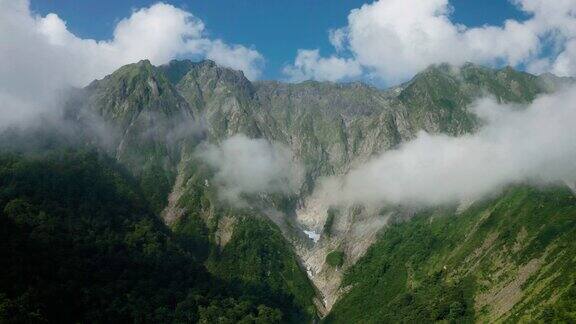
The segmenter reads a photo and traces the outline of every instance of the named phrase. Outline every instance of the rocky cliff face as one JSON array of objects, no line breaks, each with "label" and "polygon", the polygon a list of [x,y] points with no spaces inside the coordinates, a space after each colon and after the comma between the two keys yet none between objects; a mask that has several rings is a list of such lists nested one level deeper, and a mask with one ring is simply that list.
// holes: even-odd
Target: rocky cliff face
[{"label": "rocky cliff face", "polygon": [[180,147],[183,142],[193,141],[196,127],[192,109],[165,75],[148,61],[142,61],[138,63],[125,66],[106,78],[94,82],[84,89],[84,105],[93,113],[104,121],[105,131],[112,135],[111,153],[122,163],[132,170],[135,175],[142,181],[144,189],[154,205],[154,209],[158,211],[164,208],[168,191],[173,187],[177,164],[181,157]]},{"label": "rocky cliff face", "polygon": [[[279,226],[286,240],[291,243],[319,292],[318,308],[327,312],[345,290],[340,289],[341,274],[359,259],[376,239],[376,235],[391,217],[400,218],[412,213],[406,210],[370,210],[357,206],[331,213],[310,197],[318,178],[343,173],[373,156],[411,139],[420,131],[458,136],[472,132],[479,126],[479,121],[467,108],[476,98],[489,95],[501,102],[529,102],[539,94],[552,91],[571,81],[547,75],[539,77],[508,68],[495,70],[469,64],[457,68],[446,65],[432,66],[403,85],[387,90],[382,90],[360,83],[341,84],[311,81],[295,84],[268,81],[250,82],[241,72],[219,67],[213,62],[174,61],[157,68],[144,61],[123,68],[102,80],[96,81],[85,89],[89,110],[102,117],[116,134],[114,152],[118,160],[128,166],[140,180],[155,206],[174,228],[187,228],[195,215],[202,219],[214,237],[223,246],[234,237],[235,227],[243,223],[232,220],[235,216],[244,214],[218,200],[210,168],[194,155],[195,148],[202,141],[219,143],[231,136],[241,133],[253,138],[262,138],[288,146],[304,167],[305,179],[296,196],[255,196],[249,213],[258,217],[267,217]],[[327,254],[342,251],[342,263],[335,266],[325,263]],[[310,240],[304,232],[319,234],[319,240]],[[264,206],[274,210],[266,212]]]}]

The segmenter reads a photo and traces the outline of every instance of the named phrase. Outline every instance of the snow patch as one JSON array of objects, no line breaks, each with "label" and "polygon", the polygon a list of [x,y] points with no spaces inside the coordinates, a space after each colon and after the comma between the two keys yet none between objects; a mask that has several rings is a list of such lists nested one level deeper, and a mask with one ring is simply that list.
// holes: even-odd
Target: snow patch
[{"label": "snow patch", "polygon": [[310,267],[309,266],[306,270],[307,274],[309,278],[313,278],[314,276]]},{"label": "snow patch", "polygon": [[317,243],[318,242],[320,238],[320,234],[312,230],[309,231],[307,230],[302,231],[315,243]]}]

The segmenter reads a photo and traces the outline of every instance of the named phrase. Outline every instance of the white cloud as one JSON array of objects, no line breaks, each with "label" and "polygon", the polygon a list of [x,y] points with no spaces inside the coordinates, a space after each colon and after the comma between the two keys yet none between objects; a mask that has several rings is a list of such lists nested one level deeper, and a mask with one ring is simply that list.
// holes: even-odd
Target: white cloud
[{"label": "white cloud", "polygon": [[[347,26],[330,32],[330,40],[337,52],[348,51],[355,63],[363,67],[370,75],[374,75],[389,83],[405,80],[431,64],[445,62],[457,65],[468,61],[484,64],[507,64],[515,66],[522,64],[538,70],[549,70],[561,75],[572,75],[576,73],[576,57],[573,42],[576,42],[576,0],[545,1],[541,0],[513,0],[517,7],[532,17],[524,21],[508,20],[501,26],[486,26],[471,28],[453,22],[450,17],[453,9],[447,0],[380,0],[353,10],[349,13]],[[324,69],[315,68],[315,62],[318,66],[323,63],[323,58],[317,57],[304,69],[300,69],[302,78],[311,78],[333,80],[352,77],[357,75],[343,73],[337,74],[323,73]],[[553,49],[549,57],[543,60],[544,49]],[[298,67],[301,50],[299,50],[293,69]],[[338,61],[339,57],[330,57],[334,61]],[[353,64],[350,59],[346,61],[349,65]]]},{"label": "white cloud", "polygon": [[558,56],[551,64],[551,68],[544,68],[545,70],[549,70],[553,73],[560,76],[572,76],[576,75],[576,39],[568,42],[566,44],[564,51],[558,55]]},{"label": "white cloud", "polygon": [[30,13],[28,0],[0,0],[0,86],[0,126],[23,119],[42,111],[51,110],[59,91],[70,86],[83,86],[94,79],[103,77],[123,65],[148,58],[153,64],[163,64],[174,58],[190,56],[209,58],[224,66],[243,70],[249,78],[258,78],[264,59],[256,50],[239,45],[228,45],[221,40],[207,38],[204,23],[190,13],[168,4],[160,3],[134,11],[130,16],[120,21],[115,27],[112,39],[103,41],[79,38],[68,30],[65,22],[55,14],[49,14],[43,17]]},{"label": "white cloud", "polygon": [[335,51],[339,51],[343,50],[345,41],[346,39],[346,30],[342,28],[338,28],[340,29],[335,29],[329,30],[329,40],[331,44],[337,50]]},{"label": "white cloud", "polygon": [[361,203],[369,205],[378,205],[384,203],[434,205],[478,198],[496,192],[508,184],[528,181],[536,183],[546,183],[560,181],[573,182],[576,178],[576,134],[573,122],[576,118],[576,87],[552,95],[541,97],[524,109],[514,106],[497,105],[493,100],[482,100],[474,108],[477,114],[486,121],[486,126],[475,134],[456,138],[443,135],[429,135],[423,132],[414,140],[393,151],[388,151],[341,177],[328,178],[321,181],[314,195],[330,204],[344,204]]},{"label": "white cloud", "polygon": [[219,189],[219,193],[222,198],[232,203],[243,204],[242,194],[279,193],[292,193],[297,191],[302,181],[302,167],[294,158],[291,151],[286,147],[277,143],[271,143],[264,139],[251,139],[242,134],[238,134],[225,140],[219,145],[210,144],[196,153],[217,171],[214,179]]},{"label": "white cloud", "polygon": [[332,80],[339,80],[359,76],[362,72],[361,66],[356,61],[349,59],[340,58],[333,56],[326,58],[320,57],[318,50],[299,50],[295,62],[293,66],[288,66],[284,69],[284,73],[288,76],[290,81],[294,82],[298,82],[310,79],[321,81]]},{"label": "white cloud", "polygon": [[212,59],[220,65],[243,71],[248,78],[253,80],[259,77],[264,61],[262,55],[255,50],[241,45],[230,45],[218,40],[210,41],[205,51],[206,58]]}]

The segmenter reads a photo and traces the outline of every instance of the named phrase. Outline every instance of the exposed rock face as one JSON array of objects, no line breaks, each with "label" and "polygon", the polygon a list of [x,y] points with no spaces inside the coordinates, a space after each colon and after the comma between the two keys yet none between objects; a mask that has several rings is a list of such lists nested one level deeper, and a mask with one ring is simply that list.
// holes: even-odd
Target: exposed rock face
[{"label": "exposed rock face", "polygon": [[[317,242],[305,244],[295,244],[296,250],[307,270],[310,278],[320,292],[323,302],[323,309],[328,313],[343,291],[340,287],[343,271],[358,260],[374,242],[377,234],[387,223],[394,212],[384,212],[357,207],[353,207],[347,210],[339,211],[330,222],[330,230],[326,226],[328,211],[321,208],[314,200],[309,200],[307,207],[297,211],[297,222],[307,228],[313,229],[320,234],[320,238]],[[326,262],[327,255],[335,251],[342,252],[345,258],[342,266],[333,267]]]},{"label": "exposed rock face", "polygon": [[[260,197],[256,200],[267,203],[282,214],[268,213],[294,247],[323,298],[325,311],[329,311],[339,296],[342,271],[357,261],[374,241],[377,233],[392,215],[401,216],[399,211],[371,211],[356,207],[341,211],[329,236],[323,230],[327,217],[327,209],[309,198],[318,177],[344,173],[380,153],[415,137],[417,132],[442,133],[455,136],[473,132],[479,125],[479,121],[466,107],[477,98],[488,95],[501,102],[530,102],[538,94],[553,91],[570,81],[547,75],[539,77],[507,68],[496,71],[470,64],[457,68],[446,65],[432,66],[403,85],[387,90],[382,90],[360,83],[341,84],[311,81],[295,84],[271,81],[249,82],[241,72],[219,67],[213,62],[173,61],[157,68],[145,61],[122,68],[102,80],[96,81],[85,89],[89,107],[106,121],[117,135],[114,150],[116,157],[138,176],[167,222],[174,224],[193,207],[207,212],[214,206],[205,202],[191,202],[190,197],[199,192],[215,190],[202,187],[213,175],[199,166],[202,162],[194,157],[194,148],[202,139],[216,144],[235,134],[241,133],[254,138],[263,138],[288,145],[304,166],[305,180],[297,197],[281,198],[288,204],[280,204],[276,198]],[[214,221],[218,244],[226,245],[236,223],[227,218]],[[326,255],[335,249],[344,252],[345,260],[341,268],[330,267],[325,263]],[[301,230],[313,230],[322,235],[318,243],[312,243]]]},{"label": "exposed rock face", "polygon": [[146,60],[120,68],[111,75],[90,84],[84,91],[86,98],[84,104],[93,112],[103,119],[107,126],[105,131],[115,135],[110,149],[112,154],[142,180],[144,189],[154,205],[155,211],[160,211],[166,204],[168,194],[174,184],[176,167],[180,160],[180,143],[189,141],[194,135],[190,129],[194,127],[193,113],[188,104],[180,95],[164,74]]},{"label": "exposed rock face", "polygon": [[242,133],[250,137],[261,137],[288,145],[305,164],[308,180],[304,189],[310,189],[317,177],[344,172],[374,155],[413,138],[418,131],[459,135],[473,131],[478,125],[475,117],[466,108],[476,98],[489,95],[503,102],[529,102],[539,93],[552,91],[571,80],[545,75],[538,77],[509,68],[494,70],[470,64],[457,68],[446,65],[432,66],[403,85],[387,90],[382,90],[360,83],[341,84],[309,81],[297,84],[289,84],[272,81],[249,82],[241,72],[219,67],[213,61],[174,61],[164,66],[154,67],[147,60],[121,68],[103,80],[95,81],[85,89],[91,110],[96,112],[119,133],[117,155],[120,160],[130,162],[147,149],[165,150],[173,168],[179,161],[179,139],[191,137],[185,131],[203,133],[211,142],[219,142],[232,135]]}]

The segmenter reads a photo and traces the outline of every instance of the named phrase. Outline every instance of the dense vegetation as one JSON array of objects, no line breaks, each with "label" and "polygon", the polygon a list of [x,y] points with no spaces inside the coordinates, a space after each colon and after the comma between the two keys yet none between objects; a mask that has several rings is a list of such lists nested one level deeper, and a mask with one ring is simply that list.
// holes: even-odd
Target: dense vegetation
[{"label": "dense vegetation", "polygon": [[324,224],[322,233],[327,236],[330,237],[332,234],[332,228],[334,224],[336,216],[338,215],[338,210],[332,207],[330,207],[327,212],[327,216],[326,220]]},{"label": "dense vegetation", "polygon": [[3,155],[0,159],[0,256],[0,322],[108,322],[112,319],[117,322],[183,322],[198,321],[206,323],[260,322],[264,323],[286,321],[285,315],[280,309],[264,305],[268,301],[254,298],[242,289],[234,289],[208,273],[201,262],[204,252],[174,236],[154,214],[132,178],[111,160],[95,152],[78,152],[66,151],[33,158],[17,155]]},{"label": "dense vegetation", "polygon": [[240,219],[229,242],[220,250],[216,250],[209,261],[209,270],[227,282],[237,282],[241,284],[245,293],[249,291],[264,300],[273,301],[272,305],[282,305],[291,310],[288,318],[295,322],[305,322],[306,318],[314,317],[315,311],[312,301],[315,296],[315,292],[306,275],[297,262],[296,257],[278,229],[274,227],[266,220],[250,217]]},{"label": "dense vegetation", "polygon": [[333,251],[329,253],[328,253],[326,257],[326,263],[333,267],[341,267],[344,263],[345,254],[341,251]]},{"label": "dense vegetation", "polygon": [[296,255],[278,228],[256,209],[249,208],[245,209],[232,207],[218,199],[216,187],[208,185],[205,179],[210,178],[211,170],[199,162],[184,172],[190,173],[187,189],[180,199],[181,206],[191,211],[175,223],[172,228],[174,233],[193,246],[204,246],[206,253],[204,259],[210,272],[231,286],[237,288],[257,300],[262,300],[282,308],[286,315],[285,320],[300,322],[315,317],[316,312],[312,302],[315,295],[314,288],[298,263]]},{"label": "dense vegetation", "polygon": [[491,322],[495,320],[530,321],[539,320],[548,322],[555,320],[570,322],[575,321],[576,301],[574,297],[576,276],[572,269],[576,267],[576,244],[573,239],[576,235],[576,199],[568,189],[547,189],[543,190],[521,187],[507,190],[501,198],[475,204],[462,214],[454,216],[454,209],[449,208],[421,213],[411,220],[394,224],[385,230],[377,242],[358,263],[351,268],[346,275],[343,284],[352,288],[336,305],[325,321],[339,323],[362,322],[384,323],[389,322],[421,322],[444,321],[469,322],[476,320]]}]

